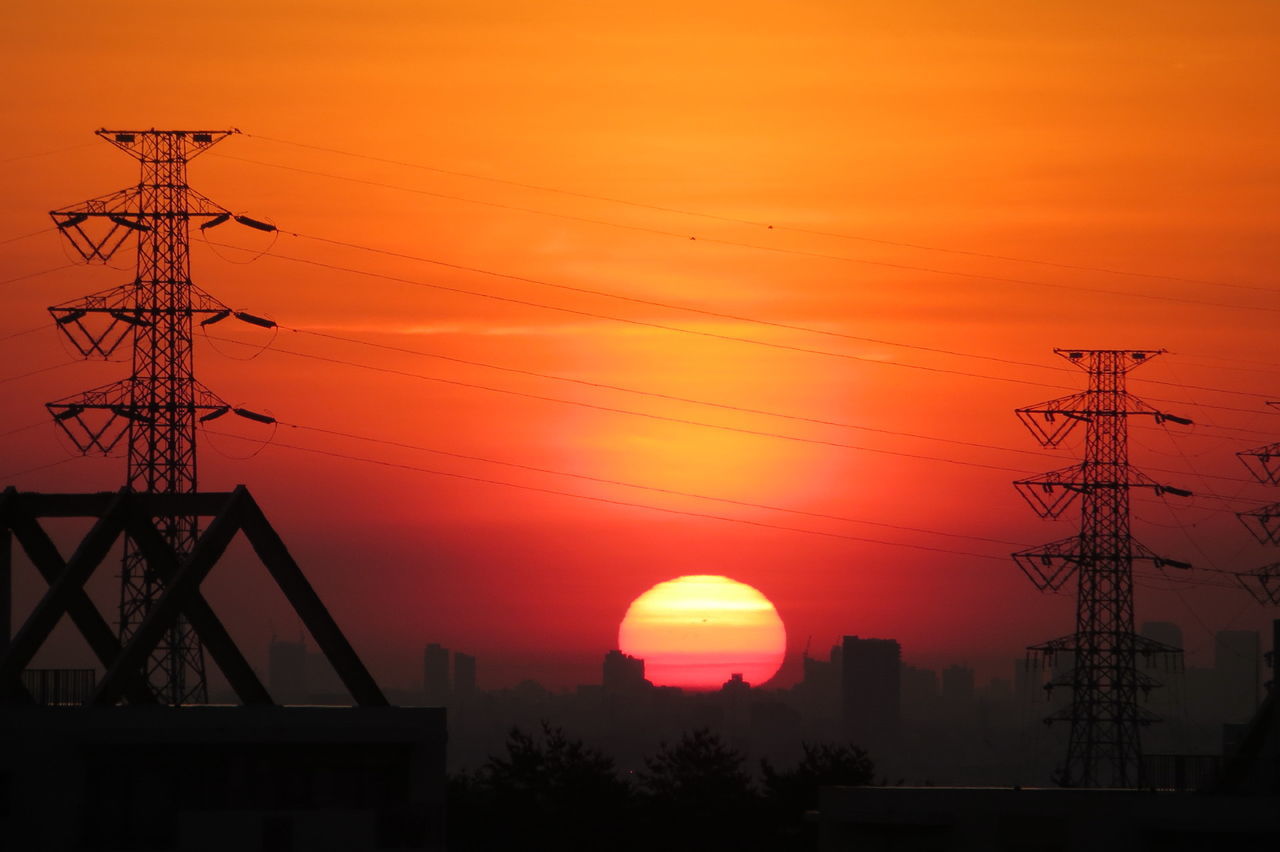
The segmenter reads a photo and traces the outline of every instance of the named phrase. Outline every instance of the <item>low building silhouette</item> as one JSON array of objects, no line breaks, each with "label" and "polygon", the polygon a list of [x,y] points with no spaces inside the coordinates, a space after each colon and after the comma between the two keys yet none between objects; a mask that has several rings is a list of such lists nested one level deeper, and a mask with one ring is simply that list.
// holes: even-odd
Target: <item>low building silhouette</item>
[{"label": "low building silhouette", "polygon": [[0,846],[6,850],[143,849],[224,852],[228,850],[439,850],[444,848],[445,711],[436,708],[266,707],[119,707],[63,709],[8,707],[0,709]]},{"label": "low building silhouette", "polygon": [[602,666],[602,691],[607,695],[627,695],[642,691],[652,685],[645,678],[645,664],[643,659],[630,656],[618,650],[610,650],[605,654]]}]

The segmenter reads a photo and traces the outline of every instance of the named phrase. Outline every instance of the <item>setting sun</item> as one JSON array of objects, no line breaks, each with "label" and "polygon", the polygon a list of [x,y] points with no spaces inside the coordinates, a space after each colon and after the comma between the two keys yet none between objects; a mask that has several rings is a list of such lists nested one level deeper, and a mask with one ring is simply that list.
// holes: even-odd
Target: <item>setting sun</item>
[{"label": "setting sun", "polygon": [[740,673],[747,682],[758,685],[772,678],[782,663],[786,645],[785,628],[773,604],[755,588],[719,575],[688,575],[657,584],[633,600],[619,628],[619,648],[625,653],[645,660],[647,678],[656,685],[703,689],[717,689],[735,673]]}]

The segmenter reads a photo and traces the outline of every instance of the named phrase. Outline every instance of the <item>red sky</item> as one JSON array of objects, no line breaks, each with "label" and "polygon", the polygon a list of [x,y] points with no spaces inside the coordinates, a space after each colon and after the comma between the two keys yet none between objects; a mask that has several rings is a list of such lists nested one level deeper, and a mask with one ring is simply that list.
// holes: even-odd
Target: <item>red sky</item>
[{"label": "red sky", "polygon": [[[642,3],[401,3],[91,4],[69,15],[43,3],[8,3],[0,13],[0,241],[48,227],[47,211],[135,183],[136,164],[91,134],[95,128],[237,127],[244,130],[191,164],[191,185],[230,209],[275,222],[284,230],[518,277],[510,279],[283,235],[260,260],[192,238],[193,280],[227,303],[289,326],[257,359],[236,344],[200,342],[199,377],[227,400],[297,424],[566,473],[812,513],[1033,545],[1068,535],[1072,524],[1037,521],[1008,481],[1071,463],[1078,444],[1042,458],[1011,410],[1083,387],[1052,347],[1165,347],[1171,352],[1135,374],[1132,390],[1198,422],[1179,439],[1135,423],[1132,457],[1155,477],[1199,492],[1174,508],[1140,497],[1134,533],[1155,549],[1203,566],[1236,571],[1274,560],[1230,514],[1276,495],[1246,482],[1234,452],[1280,438],[1280,420],[1261,404],[1276,392],[1277,138],[1279,8],[1263,2],[1072,3]],[[485,687],[535,676],[555,686],[594,681],[630,599],[657,582],[685,574],[724,574],[755,586],[776,603],[793,652],[825,649],[843,633],[899,638],[907,661],[932,666],[960,660],[1002,676],[1025,645],[1071,632],[1072,596],[1040,596],[1010,562],[666,513],[304,453],[290,445],[647,506],[1002,557],[1015,545],[945,537],[638,489],[282,427],[260,454],[229,438],[202,435],[202,487],[250,486],[380,680],[410,684],[427,640],[478,653]],[[43,308],[129,280],[129,270],[68,265],[53,232],[0,245],[0,337],[44,325],[43,331],[0,341],[0,432],[42,422],[44,403],[124,376],[125,365],[72,362]],[[1209,664],[1213,629],[1262,626],[1273,615],[1237,590],[1142,580],[1137,617],[1181,622],[1193,664]],[[112,489],[123,481],[123,459],[78,460],[17,474],[67,457],[51,426],[3,437],[0,479],[30,490]],[[245,563],[209,581],[255,661],[272,631],[292,636],[297,626]],[[335,341],[314,331],[485,364],[861,427],[856,429],[734,411]],[[590,405],[810,439],[811,443],[611,412]],[[224,226],[209,237],[263,249],[256,233]],[[583,313],[506,302],[424,286],[441,285]],[[428,377],[377,372],[302,354]],[[607,292],[594,296],[519,278]]]}]

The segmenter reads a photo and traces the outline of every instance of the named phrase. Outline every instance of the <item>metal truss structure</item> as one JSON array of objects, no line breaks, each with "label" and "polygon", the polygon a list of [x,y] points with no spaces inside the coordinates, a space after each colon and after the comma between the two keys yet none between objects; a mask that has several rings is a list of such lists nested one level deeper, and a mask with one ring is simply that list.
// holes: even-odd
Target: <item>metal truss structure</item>
[{"label": "metal truss structure", "polygon": [[1063,655],[1060,673],[1046,687],[1070,687],[1071,704],[1045,720],[1071,722],[1066,759],[1056,778],[1060,785],[1078,787],[1132,787],[1142,785],[1140,728],[1156,718],[1139,705],[1139,696],[1160,685],[1137,665],[1163,656],[1167,665],[1181,665],[1181,650],[1134,634],[1133,566],[1136,560],[1150,561],[1157,567],[1189,568],[1189,564],[1162,558],[1132,538],[1130,531],[1130,490],[1147,487],[1156,493],[1190,496],[1190,491],[1157,483],[1133,468],[1128,462],[1128,418],[1147,415],[1158,421],[1190,424],[1189,420],[1153,409],[1125,391],[1126,374],[1164,350],[1054,350],[1089,375],[1087,391],[1017,410],[1017,415],[1045,447],[1057,447],[1080,423],[1085,425],[1084,459],[1078,465],[1016,482],[1016,489],[1042,518],[1057,518],[1079,501],[1080,519],[1079,535],[1013,554],[1014,561],[1041,591],[1058,591],[1074,576],[1078,585],[1075,633],[1027,649],[1047,666]]},{"label": "metal truss structure", "polygon": [[[121,346],[131,342],[132,375],[122,381],[48,404],[48,410],[81,452],[109,453],[124,443],[127,456],[126,486],[140,493],[185,494],[197,491],[196,425],[231,412],[268,423],[271,419],[226,404],[194,379],[192,332],[194,321],[207,326],[232,316],[255,325],[274,326],[271,321],[232,310],[191,283],[188,232],[193,221],[205,230],[232,219],[259,230],[274,230],[274,226],[234,214],[187,186],[187,162],[237,130],[189,131],[169,130],[101,131],[96,134],[140,161],[139,185],[51,212],[54,223],[86,262],[106,262],[131,239],[137,238],[136,277],[128,284],[49,309],[57,326],[85,358],[110,358]],[[160,701],[173,705],[207,701],[203,648],[189,623],[179,617],[143,664]],[[125,543],[119,605],[120,641],[129,641],[162,595],[165,586],[131,539]],[[159,530],[164,540],[179,554],[190,553],[200,532],[194,517],[179,514],[162,518]]]},{"label": "metal truss structure", "polygon": [[[125,487],[116,493],[54,494],[20,492],[10,487],[0,494],[0,655],[0,704],[31,704],[34,699],[22,681],[22,674],[63,616],[68,616],[107,673],[96,685],[88,704],[98,706],[160,703],[144,667],[180,623],[189,625],[244,705],[270,705],[274,701],[199,589],[236,535],[245,537],[353,698],[358,706],[387,706],[387,700],[247,489],[241,486],[228,493],[137,493]],[[128,637],[118,639],[84,589],[121,537],[131,544],[143,569],[157,578],[164,591],[136,624]],[[15,539],[49,587],[9,642],[9,627],[12,545]],[[58,518],[91,518],[94,524],[65,561],[40,521]],[[185,550],[169,536],[174,517],[210,521]]]},{"label": "metal truss structure", "polygon": [[[1250,572],[1243,572],[1236,575],[1240,583],[1261,605],[1280,605],[1280,562],[1274,562]],[[1280,443],[1273,443],[1265,446],[1241,452],[1237,454],[1252,476],[1260,482],[1271,485],[1280,485]],[[1273,503],[1246,512],[1242,512],[1237,515],[1254,536],[1263,544],[1280,545],[1280,503]],[[1270,402],[1271,407],[1280,407],[1280,403]]]}]

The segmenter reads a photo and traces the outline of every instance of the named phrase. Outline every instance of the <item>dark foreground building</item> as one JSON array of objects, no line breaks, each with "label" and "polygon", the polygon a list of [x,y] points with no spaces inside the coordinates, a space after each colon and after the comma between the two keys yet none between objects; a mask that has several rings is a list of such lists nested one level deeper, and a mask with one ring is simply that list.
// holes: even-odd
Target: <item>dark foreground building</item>
[{"label": "dark foreground building", "polygon": [[822,790],[819,814],[822,852],[979,852],[1174,852],[1208,850],[1247,852],[1280,850],[1280,691],[1273,690],[1248,726],[1233,754],[1228,755],[1216,777],[1199,790],[1139,789],[830,787]]},{"label": "dark foreground building", "polygon": [[6,708],[0,710],[0,850],[162,850],[214,852],[432,850],[444,849],[445,712],[437,708],[206,707]]}]

